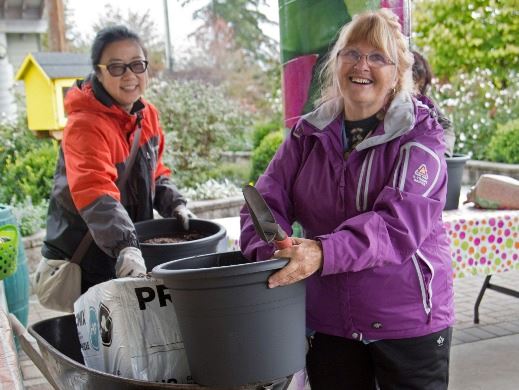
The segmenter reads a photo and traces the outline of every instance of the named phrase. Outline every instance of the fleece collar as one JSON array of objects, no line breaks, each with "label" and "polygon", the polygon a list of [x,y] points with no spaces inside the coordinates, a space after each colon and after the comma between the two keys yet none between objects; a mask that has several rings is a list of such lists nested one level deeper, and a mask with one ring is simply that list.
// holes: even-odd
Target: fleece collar
[{"label": "fleece collar", "polygon": [[[96,73],[91,73],[85,81],[90,82],[92,86],[92,90],[96,99],[100,102],[107,107],[111,107],[116,103],[101,83],[95,74]],[[145,106],[141,98],[133,104],[130,114],[134,114],[138,112],[143,110]],[[83,82],[79,80],[78,85],[81,88]]]},{"label": "fleece collar", "polygon": [[[382,133],[373,135],[367,138],[357,145],[355,149],[359,151],[378,145],[386,143],[408,132],[415,126],[416,120],[415,108],[411,94],[404,92],[400,92],[393,99],[384,117]],[[311,124],[312,126],[321,131],[332,123],[343,111],[344,108],[342,96],[325,103],[313,111],[303,116],[301,119]]]}]

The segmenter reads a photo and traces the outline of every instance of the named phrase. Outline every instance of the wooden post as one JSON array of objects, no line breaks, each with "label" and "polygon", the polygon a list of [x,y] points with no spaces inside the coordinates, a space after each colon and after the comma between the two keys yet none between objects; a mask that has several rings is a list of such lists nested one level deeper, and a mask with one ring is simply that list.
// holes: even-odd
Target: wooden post
[{"label": "wooden post", "polygon": [[169,16],[168,5],[168,0],[163,0],[163,5],[165,21],[165,48],[166,66],[170,73],[173,69],[173,61],[171,41],[170,32]]},{"label": "wooden post", "polygon": [[63,52],[67,51],[67,48],[65,36],[64,9],[63,2],[62,0],[46,0],[48,11],[49,35],[49,51]]}]

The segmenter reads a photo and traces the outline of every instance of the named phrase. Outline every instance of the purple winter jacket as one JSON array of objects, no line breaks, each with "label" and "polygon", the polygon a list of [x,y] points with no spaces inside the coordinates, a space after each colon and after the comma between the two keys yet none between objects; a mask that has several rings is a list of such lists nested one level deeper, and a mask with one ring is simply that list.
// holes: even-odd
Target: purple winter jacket
[{"label": "purple winter jacket", "polygon": [[[405,93],[400,93],[393,100],[383,120],[371,135],[359,144],[345,161],[342,142],[343,105],[342,98],[329,102],[301,118],[284,142],[256,185],[274,213],[277,222],[290,234],[292,222],[298,221],[303,228],[305,238],[321,240],[324,256],[323,269],[307,279],[307,327],[322,333],[360,340],[394,339],[416,337],[432,333],[452,325],[454,320],[453,305],[453,289],[449,242],[441,220],[447,188],[446,163],[444,157],[443,130],[428,107]],[[241,212],[241,249],[246,257],[256,260],[271,258],[275,248],[261,241],[255,231],[248,211],[245,206]]]}]

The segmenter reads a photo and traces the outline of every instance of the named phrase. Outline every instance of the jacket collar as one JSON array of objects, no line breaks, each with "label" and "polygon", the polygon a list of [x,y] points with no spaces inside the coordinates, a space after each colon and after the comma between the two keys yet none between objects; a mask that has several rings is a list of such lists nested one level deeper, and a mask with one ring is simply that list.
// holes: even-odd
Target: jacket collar
[{"label": "jacket collar", "polygon": [[[93,93],[96,99],[101,102],[105,106],[110,108],[116,104],[113,98],[109,94],[99,80],[95,74],[96,73],[91,73],[85,81],[91,83]],[[133,104],[130,114],[134,114],[143,110],[145,106],[141,98]],[[81,82],[78,82],[78,86],[81,87]]]},{"label": "jacket collar", "polygon": [[384,117],[383,126],[384,131],[380,134],[376,134],[363,140],[362,142],[357,145],[356,150],[359,151],[378,145],[386,143],[405,134],[414,128],[416,121],[415,108],[412,97],[409,93],[400,92],[395,96],[388,109]]},{"label": "jacket collar", "polygon": [[[406,92],[400,92],[393,99],[384,117],[383,124],[379,125],[375,133],[357,145],[355,149],[359,151],[388,142],[410,131],[414,126],[416,122],[416,114],[412,96]],[[327,127],[334,124],[338,117],[342,117],[343,109],[343,101],[342,97],[338,97],[323,104],[313,111],[303,116],[301,120],[306,122],[318,131],[322,131]],[[380,125],[383,131],[380,133]]]}]

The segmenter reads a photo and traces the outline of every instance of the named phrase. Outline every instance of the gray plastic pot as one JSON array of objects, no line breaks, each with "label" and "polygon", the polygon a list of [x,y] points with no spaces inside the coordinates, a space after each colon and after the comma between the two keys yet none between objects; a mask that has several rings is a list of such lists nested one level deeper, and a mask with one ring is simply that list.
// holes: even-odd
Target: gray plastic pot
[{"label": "gray plastic pot", "polygon": [[253,383],[270,381],[290,375],[305,367],[305,285],[303,281],[288,286],[271,289],[267,288],[267,278],[288,263],[286,259],[277,259],[250,263],[239,251],[218,253],[176,260],[158,266],[153,269],[152,275],[163,280],[172,297],[192,375],[196,383],[208,386],[234,387]]},{"label": "gray plastic pot", "polygon": [[455,154],[451,157],[446,157],[448,181],[447,186],[447,193],[446,202],[444,210],[453,210],[458,208],[460,199],[460,194],[464,167],[466,163],[469,159],[469,156],[457,154]]},{"label": "gray plastic pot", "polygon": [[135,226],[140,246],[148,271],[151,271],[155,266],[172,260],[184,258],[192,256],[216,252],[221,241],[226,239],[226,231],[224,227],[212,221],[200,219],[194,219],[190,220],[190,231],[195,231],[207,236],[203,238],[195,240],[168,244],[148,244],[143,242],[149,239],[154,238],[167,236],[175,233],[181,231],[181,227],[175,218],[166,218],[144,221],[135,223]]}]

